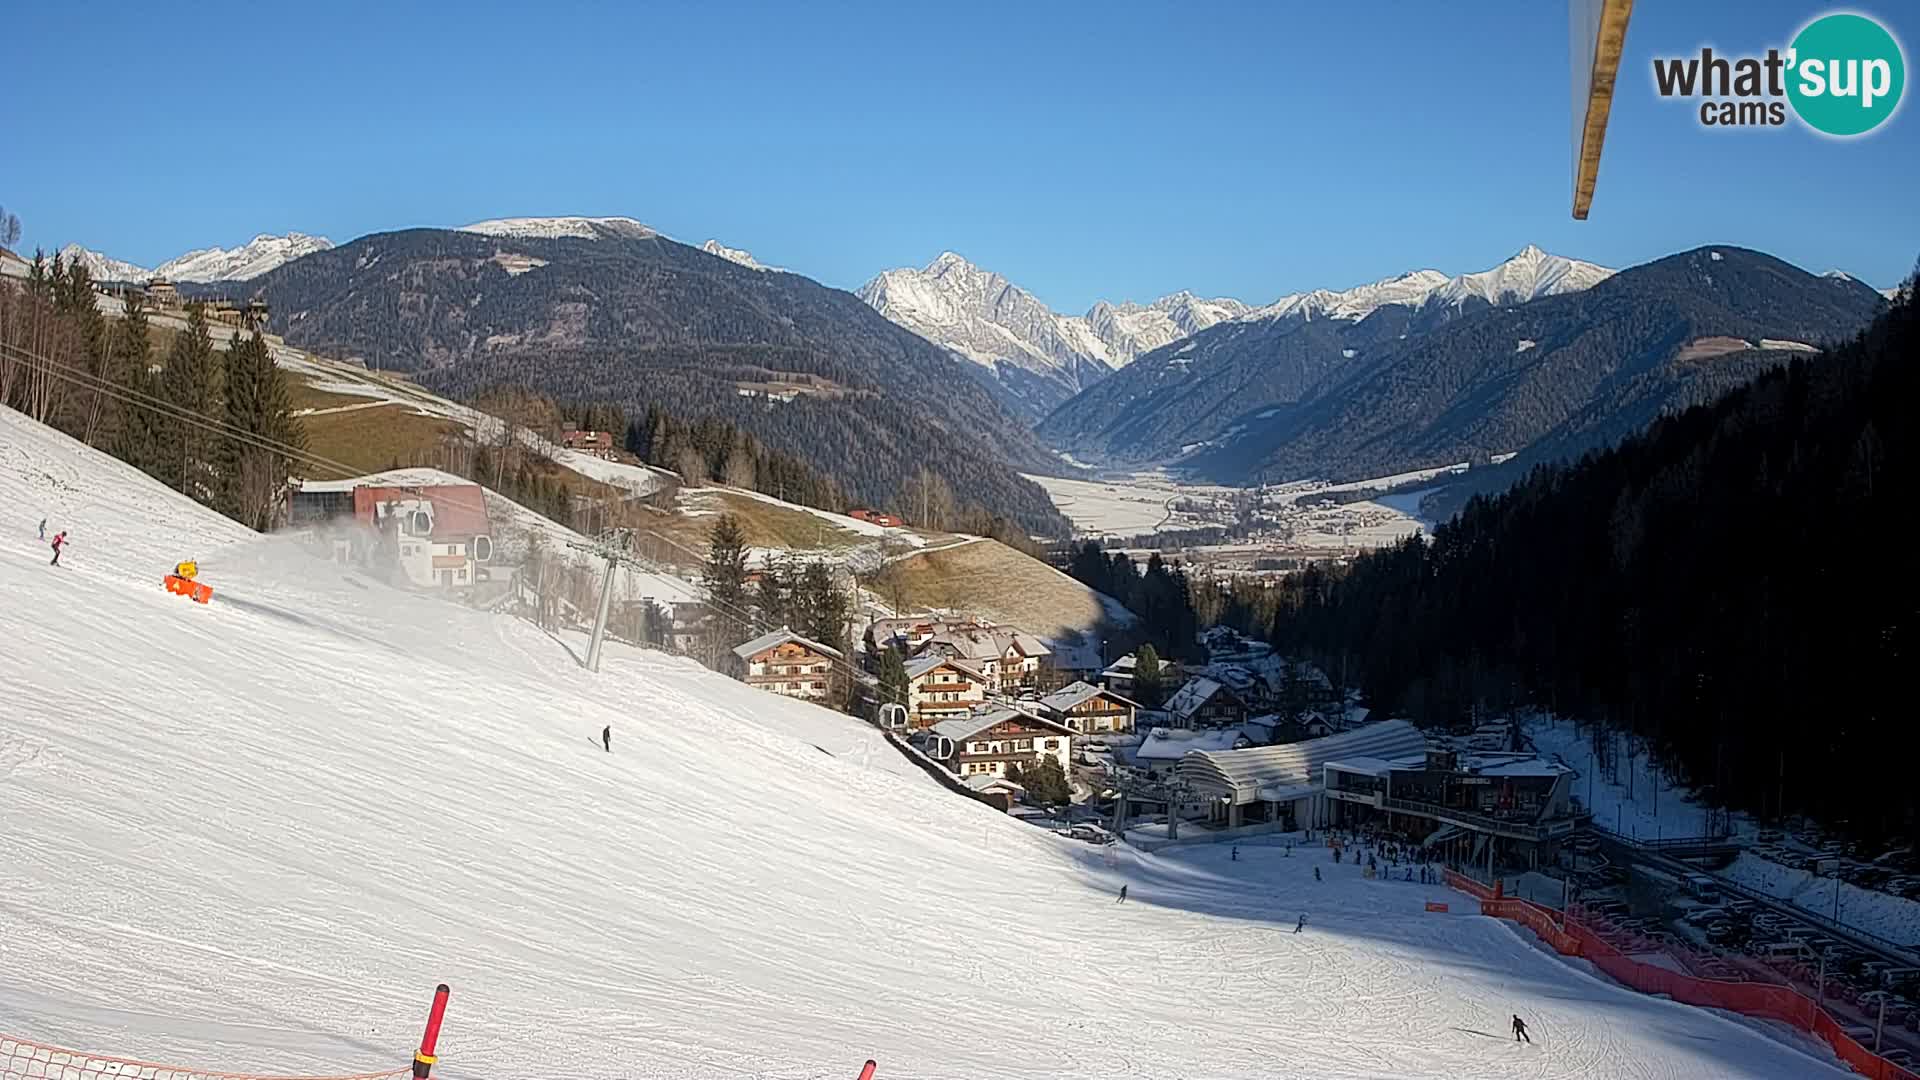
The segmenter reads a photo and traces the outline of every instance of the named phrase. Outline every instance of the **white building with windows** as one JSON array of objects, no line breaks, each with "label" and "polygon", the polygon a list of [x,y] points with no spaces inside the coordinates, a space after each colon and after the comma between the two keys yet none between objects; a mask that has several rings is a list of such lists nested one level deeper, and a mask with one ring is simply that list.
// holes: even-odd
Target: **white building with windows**
[{"label": "white building with windows", "polygon": [[750,686],[773,693],[804,700],[823,701],[828,699],[836,681],[835,666],[845,662],[840,651],[805,638],[789,629],[783,628],[736,647],[733,651],[742,666],[741,676]]},{"label": "white building with windows", "polygon": [[984,674],[968,663],[943,655],[926,655],[907,662],[905,666],[908,682],[908,727],[914,730],[924,729],[946,720],[965,718],[985,702],[988,680]]},{"label": "white building with windows", "polygon": [[1006,778],[1010,767],[1029,768],[1049,757],[1056,761],[1064,774],[1068,774],[1073,731],[1064,725],[1019,708],[1001,707],[938,723],[918,738],[927,755],[964,779],[979,776]]}]

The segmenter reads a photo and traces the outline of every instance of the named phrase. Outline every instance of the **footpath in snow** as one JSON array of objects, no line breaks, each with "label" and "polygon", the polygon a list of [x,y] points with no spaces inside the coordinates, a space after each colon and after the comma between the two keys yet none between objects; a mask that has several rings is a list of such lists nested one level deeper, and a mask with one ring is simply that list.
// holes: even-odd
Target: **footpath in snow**
[{"label": "footpath in snow", "polygon": [[[1063,840],[940,789],[857,720],[751,690],[683,661],[611,645],[598,677],[575,665],[580,639],[395,590],[233,525],[74,442],[0,409],[0,816],[1,1032],[103,1053],[258,1073],[340,1072],[404,1067],[433,984],[454,986],[435,1075],[465,1078],[848,1077],[871,1055],[885,1077],[1646,1078],[1846,1076],[1832,1065],[1715,1015],[1609,986],[1545,954],[1498,920],[1424,912],[1432,887],[1374,880],[1303,848],[1208,845],[1150,857]],[[191,556],[216,593],[204,608],[161,591],[160,574]],[[74,541],[57,569],[34,533],[42,515]],[[1514,1012],[1527,1017],[1536,1044],[1513,1045],[1504,1026]]]}]

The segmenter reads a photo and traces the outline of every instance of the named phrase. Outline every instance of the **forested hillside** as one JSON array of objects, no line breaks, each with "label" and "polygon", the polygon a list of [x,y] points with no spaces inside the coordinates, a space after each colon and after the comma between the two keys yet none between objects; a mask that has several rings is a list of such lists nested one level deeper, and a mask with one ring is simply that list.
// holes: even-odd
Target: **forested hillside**
[{"label": "forested hillside", "polygon": [[1038,533],[1064,535],[1068,528],[1041,490],[1015,471],[1054,471],[1059,463],[944,351],[885,320],[849,293],[825,288],[799,275],[758,271],[654,235],[603,235],[598,238],[505,236],[438,230],[377,234],[288,264],[251,283],[272,308],[273,326],[300,347],[412,372],[437,391],[466,396],[498,384],[524,384],[563,399],[616,401],[633,416],[656,404],[682,416],[721,418],[834,477],[854,499],[877,503],[892,500],[924,464],[973,502]]},{"label": "forested hillside", "polygon": [[1905,770],[1920,741],[1910,718],[1919,586],[1896,547],[1917,486],[1913,424],[1920,328],[1909,286],[1895,307],[1830,355],[1796,359],[1716,402],[1659,420],[1645,433],[1569,467],[1538,467],[1506,495],[1476,499],[1433,536],[1363,557],[1344,574],[1293,579],[1272,631],[1277,646],[1357,669],[1374,703],[1438,725],[1461,722],[1475,705],[1530,703],[1615,724],[1649,738],[1682,780],[1765,816],[1803,811],[1868,832],[1912,829],[1915,810]]}]

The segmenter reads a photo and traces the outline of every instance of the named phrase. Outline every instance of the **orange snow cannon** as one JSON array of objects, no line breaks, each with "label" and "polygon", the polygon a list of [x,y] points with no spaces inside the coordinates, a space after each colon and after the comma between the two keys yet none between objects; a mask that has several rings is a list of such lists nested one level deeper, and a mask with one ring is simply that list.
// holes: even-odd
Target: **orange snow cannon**
[{"label": "orange snow cannon", "polygon": [[188,597],[201,604],[209,603],[212,593],[211,587],[197,581],[197,563],[189,560],[176,565],[174,573],[166,575],[163,579],[163,584],[168,592],[177,595]]}]

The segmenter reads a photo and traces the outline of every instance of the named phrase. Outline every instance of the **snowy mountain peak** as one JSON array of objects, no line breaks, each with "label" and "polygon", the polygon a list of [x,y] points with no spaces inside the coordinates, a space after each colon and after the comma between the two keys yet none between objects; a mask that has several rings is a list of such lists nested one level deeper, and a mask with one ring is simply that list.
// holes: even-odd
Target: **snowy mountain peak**
[{"label": "snowy mountain peak", "polygon": [[184,282],[208,282],[226,280],[249,280],[306,255],[333,248],[332,242],[324,237],[292,232],[282,236],[259,234],[247,243],[232,250],[214,247],[193,251],[166,262],[155,268],[156,275]]},{"label": "snowy mountain peak", "polygon": [[598,239],[605,237],[644,239],[660,235],[657,231],[632,218],[623,216],[605,217],[562,216],[558,217],[524,217],[493,219],[473,223],[456,230],[494,236],[540,239],[569,238]]},{"label": "snowy mountain peak", "polygon": [[1551,254],[1529,244],[1506,261],[1486,271],[1456,277],[1437,293],[1436,300],[1456,305],[1474,296],[1496,306],[1526,302],[1541,297],[1585,290],[1611,276],[1615,271],[1598,265]]},{"label": "snowy mountain peak", "polygon": [[[1053,311],[1027,291],[949,249],[920,269],[898,268],[881,273],[857,291],[860,298],[890,320],[994,372],[1001,381],[1020,385],[1015,395],[1037,408],[1045,409],[1142,354],[1247,311],[1246,305],[1231,299],[1202,300],[1182,291],[1149,304],[1097,302],[1082,316],[1067,316]],[[1035,375],[1051,389],[1037,392],[1032,388]]]},{"label": "snowy mountain peak", "polygon": [[709,239],[702,244],[700,249],[709,254],[751,269],[773,272],[786,272],[780,268],[767,266],[757,261],[750,252],[743,249],[729,247],[721,243],[716,239]]},{"label": "snowy mountain peak", "polygon": [[194,250],[149,269],[71,244],[60,250],[66,261],[83,263],[95,280],[144,282],[156,276],[179,282],[202,283],[227,280],[249,280],[305,255],[331,248],[333,244],[327,238],[295,232],[280,236],[260,234],[244,245],[231,249],[216,247]]},{"label": "snowy mountain peak", "polygon": [[958,253],[949,250],[943,252],[927,265],[925,271],[930,274],[947,272],[953,270],[978,270],[971,263]]},{"label": "snowy mountain peak", "polygon": [[85,267],[90,279],[94,281],[121,281],[144,282],[153,276],[153,271],[138,266],[83,247],[77,244],[69,244],[57,251],[57,256],[69,265],[77,264]]}]

